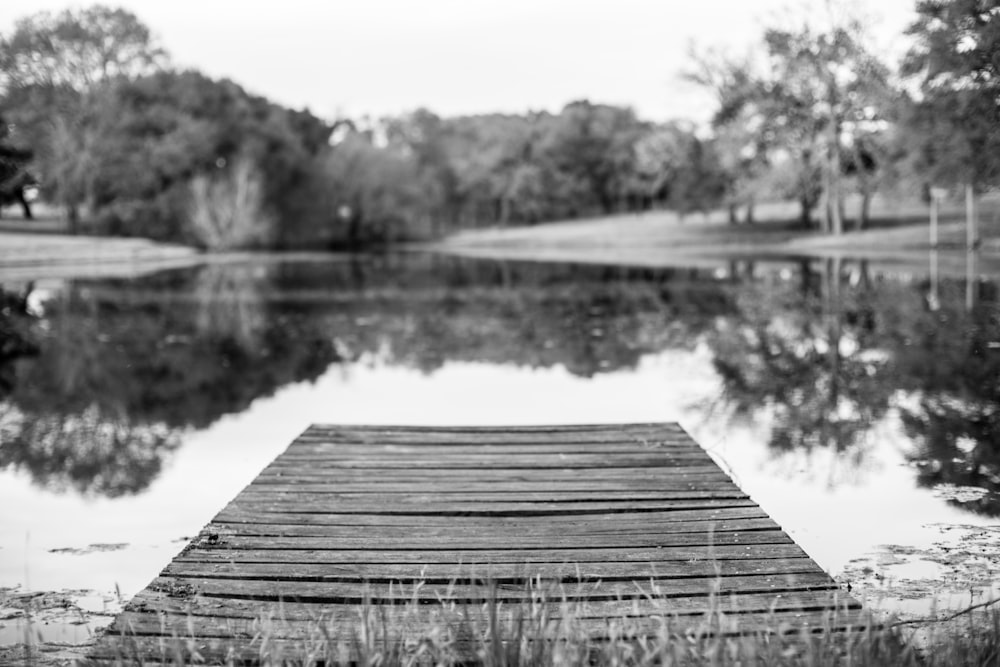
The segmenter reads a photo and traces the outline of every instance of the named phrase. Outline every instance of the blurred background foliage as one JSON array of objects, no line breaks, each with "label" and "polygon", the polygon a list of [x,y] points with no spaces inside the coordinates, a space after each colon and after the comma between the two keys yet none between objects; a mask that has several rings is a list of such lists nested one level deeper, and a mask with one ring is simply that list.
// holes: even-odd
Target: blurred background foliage
[{"label": "blurred background foliage", "polygon": [[920,0],[911,32],[913,47],[900,64],[885,62],[870,48],[863,21],[845,14],[823,31],[809,26],[764,29],[756,54],[743,58],[708,49],[694,52],[685,78],[714,93],[717,109],[708,127],[685,121],[649,122],[628,108],[579,100],[554,113],[496,114],[443,118],[424,108],[392,118],[321,119],[307,110],[289,110],[248,92],[235,83],[176,68],[145,26],[128,11],[102,6],[25,16],[0,41],[0,204],[19,204],[30,217],[29,191],[60,208],[72,232],[140,236],[209,247],[329,248],[438,237],[454,230],[665,208],[681,214],[727,208],[732,223],[752,223],[757,201],[797,201],[801,225],[834,233],[868,225],[871,199],[880,192],[925,193],[929,186],[991,188],[1000,169],[997,52],[1000,47],[1000,15],[978,0]]}]

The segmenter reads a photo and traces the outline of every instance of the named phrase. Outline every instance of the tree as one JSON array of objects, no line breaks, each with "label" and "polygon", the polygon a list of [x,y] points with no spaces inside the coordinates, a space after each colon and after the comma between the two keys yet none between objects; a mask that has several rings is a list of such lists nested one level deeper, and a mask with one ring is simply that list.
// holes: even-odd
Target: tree
[{"label": "tree", "polygon": [[713,120],[723,165],[733,174],[730,201],[752,201],[755,191],[773,190],[773,194],[794,198],[800,203],[802,224],[811,225],[811,211],[821,199],[825,202],[822,218],[824,230],[838,234],[843,230],[841,177],[849,164],[864,198],[864,217],[876,182],[869,170],[875,163],[865,160],[867,171],[859,169],[863,159],[872,157],[873,136],[882,129],[889,70],[867,48],[860,20],[850,17],[825,30],[817,30],[806,24],[793,29],[771,28],[764,32],[765,61],[760,67],[751,59],[738,60],[711,52],[693,55],[694,67],[687,78],[714,91],[719,106]]},{"label": "tree", "polygon": [[773,93],[770,98],[779,104],[771,110],[792,119],[789,127],[798,129],[800,142],[811,144],[810,155],[822,159],[822,177],[824,200],[823,223],[826,231],[839,235],[843,230],[842,195],[841,183],[845,135],[868,128],[877,121],[882,92],[887,86],[888,70],[863,43],[863,32],[859,19],[850,19],[818,33],[806,26],[798,30],[769,29],[764,35],[773,66]]},{"label": "tree", "polygon": [[333,244],[352,246],[368,243],[404,238],[426,223],[432,212],[432,203],[439,200],[434,188],[439,185],[421,166],[417,159],[396,146],[381,148],[374,145],[370,135],[363,132],[351,132],[325,156],[322,163],[323,177],[328,184],[327,199],[338,215],[331,223],[339,226],[332,236]]},{"label": "tree", "polygon": [[[440,234],[448,227],[527,222],[609,212],[640,206],[647,185],[636,172],[636,143],[652,126],[637,119],[631,109],[582,101],[568,104],[558,116],[542,112],[519,115],[496,114],[443,118],[423,109],[384,121],[377,130],[387,141],[371,144],[372,155],[384,150],[394,155],[389,161],[403,157],[415,164],[422,182],[433,185],[425,190],[423,206],[433,221],[431,233]],[[414,221],[415,228],[425,228],[422,222]]]},{"label": "tree", "polygon": [[894,176],[893,166],[895,159],[895,153],[892,148],[892,138],[879,124],[874,123],[865,128],[859,127],[853,133],[847,146],[842,165],[842,175],[851,181],[860,199],[859,207],[855,221],[855,230],[868,228],[870,220],[870,204],[879,187]]},{"label": "tree", "polygon": [[634,156],[633,146],[644,128],[631,109],[591,103],[584,100],[568,104],[558,117],[553,118],[540,147],[546,158],[572,182],[582,208],[595,208],[606,215],[622,205],[626,192],[626,175],[632,172]]},{"label": "tree", "polygon": [[680,144],[683,131],[675,124],[666,124],[651,129],[643,134],[634,145],[634,183],[632,187],[643,200],[642,208],[650,208],[654,202],[662,203],[666,202],[670,192],[670,185],[678,168],[683,167],[680,163],[683,150]]},{"label": "tree", "polygon": [[[90,228],[107,233],[150,236],[156,239],[217,245],[251,245],[266,238],[279,245],[302,244],[316,238],[330,214],[315,205],[322,200],[316,180],[332,127],[306,111],[290,111],[248,94],[230,81],[215,81],[194,72],[172,72],[161,69],[167,58],[146,27],[128,11],[98,5],[87,9],[35,14],[19,21],[10,35],[0,35],[0,108],[13,129],[7,145],[32,154],[42,196],[64,207],[74,233],[85,216]],[[240,199],[240,230],[225,240],[204,231],[220,229],[220,210],[253,190],[253,196]],[[213,215],[195,215],[197,230],[189,223],[194,205],[202,214],[214,208]],[[257,224],[242,225],[251,207]],[[234,196],[223,206],[223,190]]]},{"label": "tree", "polygon": [[855,189],[860,197],[860,204],[854,227],[859,230],[868,226],[870,215],[870,203],[875,193],[890,177],[896,157],[891,146],[891,129],[894,113],[899,105],[900,93],[892,83],[889,67],[873,54],[872,50],[865,45],[862,31],[855,23],[844,42],[846,50],[845,58],[838,71],[850,73],[840,75],[842,86],[839,95],[840,105],[836,110],[839,114],[839,174],[853,180]]},{"label": "tree", "polygon": [[682,216],[690,212],[711,210],[722,203],[730,186],[731,174],[723,167],[716,141],[710,139],[704,140],[698,137],[693,126],[675,122],[658,126],[648,131],[635,143],[632,170],[641,193],[651,201],[660,201]]},{"label": "tree", "polygon": [[[309,228],[318,229],[324,212],[318,210],[315,182],[328,128],[306,112],[292,112],[249,94],[231,81],[217,81],[196,72],[159,72],[133,80],[117,79],[81,95],[73,118],[56,118],[51,124],[49,147],[53,159],[48,181],[56,185],[58,199],[72,210],[87,209],[90,227],[105,233],[134,235],[213,246],[256,245],[267,239],[282,245],[309,237]],[[227,223],[227,240],[214,235],[224,218],[238,223],[239,230]],[[233,204],[240,212],[236,219],[222,211]]]},{"label": "tree", "polygon": [[458,194],[463,206],[457,222],[468,227],[487,223],[508,224],[512,222],[536,222],[549,214],[551,207],[549,183],[551,172],[540,158],[538,145],[549,114],[508,115],[504,114],[489,114],[456,118],[449,121],[452,129],[449,144],[450,160],[458,180]]},{"label": "tree", "polygon": [[907,31],[917,42],[904,60],[902,72],[920,81],[919,94],[909,100],[902,117],[914,167],[933,183],[945,185],[969,185],[978,190],[996,181],[1000,173],[1000,134],[996,130],[1000,121],[1000,7],[995,0],[921,0],[917,5],[918,20]]},{"label": "tree", "polygon": [[31,151],[8,144],[9,126],[0,115],[0,208],[11,203],[20,203],[25,219],[32,219],[32,212],[25,193],[26,189],[36,183],[27,168],[32,156]]},{"label": "tree", "polygon": [[133,14],[125,10],[101,5],[95,5],[80,10],[65,10],[57,14],[41,12],[16,21],[13,34],[0,37],[0,90],[7,91],[29,87],[64,88],[81,93],[104,81],[117,77],[134,78],[158,69],[167,55],[155,42],[149,29]]},{"label": "tree", "polygon": [[437,214],[451,224],[457,223],[463,201],[459,186],[459,177],[453,162],[453,152],[450,145],[454,136],[453,125],[426,109],[422,108],[389,121],[384,125],[389,144],[400,154],[412,158],[422,176],[437,184],[433,192],[438,198],[432,205],[436,204]]},{"label": "tree", "polygon": [[737,223],[737,209],[741,204],[746,206],[745,222],[752,223],[754,202],[761,196],[767,195],[766,182],[763,178],[769,168],[772,134],[767,130],[761,107],[757,104],[762,78],[750,59],[736,59],[717,51],[693,51],[691,55],[693,66],[682,77],[707,89],[716,97],[717,108],[711,121],[714,135],[714,145],[720,166],[727,176],[724,196],[731,223]]},{"label": "tree", "polygon": [[43,195],[65,206],[74,232],[80,211],[89,193],[86,179],[93,165],[95,145],[89,140],[83,120],[98,91],[113,81],[133,78],[155,71],[166,59],[165,53],[156,43],[147,27],[131,12],[100,5],[79,10],[66,10],[57,14],[41,12],[19,20],[10,35],[0,35],[0,109],[14,125],[12,140],[18,148],[30,150],[36,163]]}]

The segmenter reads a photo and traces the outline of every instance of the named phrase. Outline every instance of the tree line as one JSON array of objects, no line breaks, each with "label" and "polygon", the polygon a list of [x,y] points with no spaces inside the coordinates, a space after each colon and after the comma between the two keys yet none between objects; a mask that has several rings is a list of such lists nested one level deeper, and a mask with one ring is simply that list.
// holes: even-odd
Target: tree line
[{"label": "tree line", "polygon": [[[492,114],[443,118],[425,109],[386,119],[322,119],[307,110],[291,110],[248,92],[236,83],[173,67],[168,55],[134,14],[102,5],[25,17],[0,39],[0,204],[17,204],[31,217],[30,192],[63,211],[72,231],[143,236],[219,249],[239,247],[331,247],[433,237],[469,227],[516,224],[660,208],[683,214],[727,207],[732,222],[753,222],[756,201],[781,199],[799,202],[801,224],[834,233],[868,224],[869,204],[879,188],[991,187],[998,174],[1000,4],[994,0],[919,0],[910,33],[914,45],[899,66],[884,62],[868,44],[861,21],[847,17],[827,27],[768,28],[754,54],[743,59],[708,50],[694,55],[686,78],[713,92],[716,108],[709,129],[682,120],[662,123],[642,120],[630,108],[575,100],[556,113]],[[847,195],[859,202],[855,211],[845,208]]]}]

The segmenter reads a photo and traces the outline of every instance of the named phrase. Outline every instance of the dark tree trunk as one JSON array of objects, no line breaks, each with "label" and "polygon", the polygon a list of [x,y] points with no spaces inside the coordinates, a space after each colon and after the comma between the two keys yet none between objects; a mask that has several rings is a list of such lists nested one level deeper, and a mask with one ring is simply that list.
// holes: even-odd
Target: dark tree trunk
[{"label": "dark tree trunk", "polygon": [[77,235],[79,231],[80,218],[78,205],[74,204],[69,204],[67,214],[70,234]]},{"label": "dark tree trunk", "polygon": [[501,225],[506,226],[510,223],[511,217],[511,200],[507,197],[500,198],[499,222]]},{"label": "dark tree trunk", "polygon": [[18,191],[17,198],[22,208],[23,214],[25,219],[32,220],[33,218],[32,212],[29,203],[24,194],[23,188]]},{"label": "dark tree trunk", "polygon": [[754,208],[754,201],[752,200],[747,203],[745,215],[745,223],[748,225],[752,225],[755,223]]},{"label": "dark tree trunk", "polygon": [[610,196],[606,194],[602,193],[599,199],[602,211],[606,215],[610,215],[614,213],[615,207],[615,203],[614,199]]},{"label": "dark tree trunk", "polygon": [[362,232],[362,216],[359,210],[355,208],[348,222],[347,237],[347,242],[349,246],[355,246],[360,245]]},{"label": "dark tree trunk", "polygon": [[871,273],[870,271],[869,260],[865,259],[860,261],[859,269],[860,273],[860,283],[865,290],[870,290],[872,286]]},{"label": "dark tree trunk", "polygon": [[808,259],[799,259],[800,285],[800,290],[803,297],[809,297],[813,291],[812,282],[811,267]]},{"label": "dark tree trunk", "polygon": [[872,197],[870,193],[864,192],[862,196],[856,229],[860,231],[869,227],[870,219],[870,206]]},{"label": "dark tree trunk", "polygon": [[800,197],[799,203],[800,205],[800,212],[799,221],[803,228],[807,229],[812,226],[811,211],[811,201],[806,197]]}]

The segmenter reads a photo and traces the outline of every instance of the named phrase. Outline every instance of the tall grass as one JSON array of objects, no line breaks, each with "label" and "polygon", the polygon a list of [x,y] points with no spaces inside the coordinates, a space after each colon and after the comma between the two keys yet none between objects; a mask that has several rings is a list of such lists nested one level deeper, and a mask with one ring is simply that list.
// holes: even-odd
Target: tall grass
[{"label": "tall grass", "polygon": [[780,620],[773,607],[765,624],[744,625],[740,616],[729,611],[724,597],[709,597],[708,611],[695,617],[671,614],[669,597],[647,598],[614,619],[588,618],[587,601],[559,599],[535,589],[521,601],[510,605],[489,595],[484,603],[464,604],[444,599],[432,604],[421,603],[415,594],[405,605],[380,604],[370,599],[352,607],[336,607],[307,619],[289,617],[283,604],[270,607],[249,621],[244,640],[200,638],[196,635],[197,617],[188,615],[179,632],[163,620],[165,639],[151,656],[148,641],[140,651],[140,638],[128,630],[110,638],[114,665],[164,664],[361,665],[371,666],[452,665],[483,665],[487,667],[529,667],[547,665],[581,665],[617,667],[653,665],[711,667],[879,667],[888,666],[953,667],[1000,665],[1000,612],[983,609],[964,615],[961,625],[922,626],[922,640],[915,643],[911,626],[878,621],[869,613],[848,618],[843,609],[829,609],[822,626],[798,630]]}]

